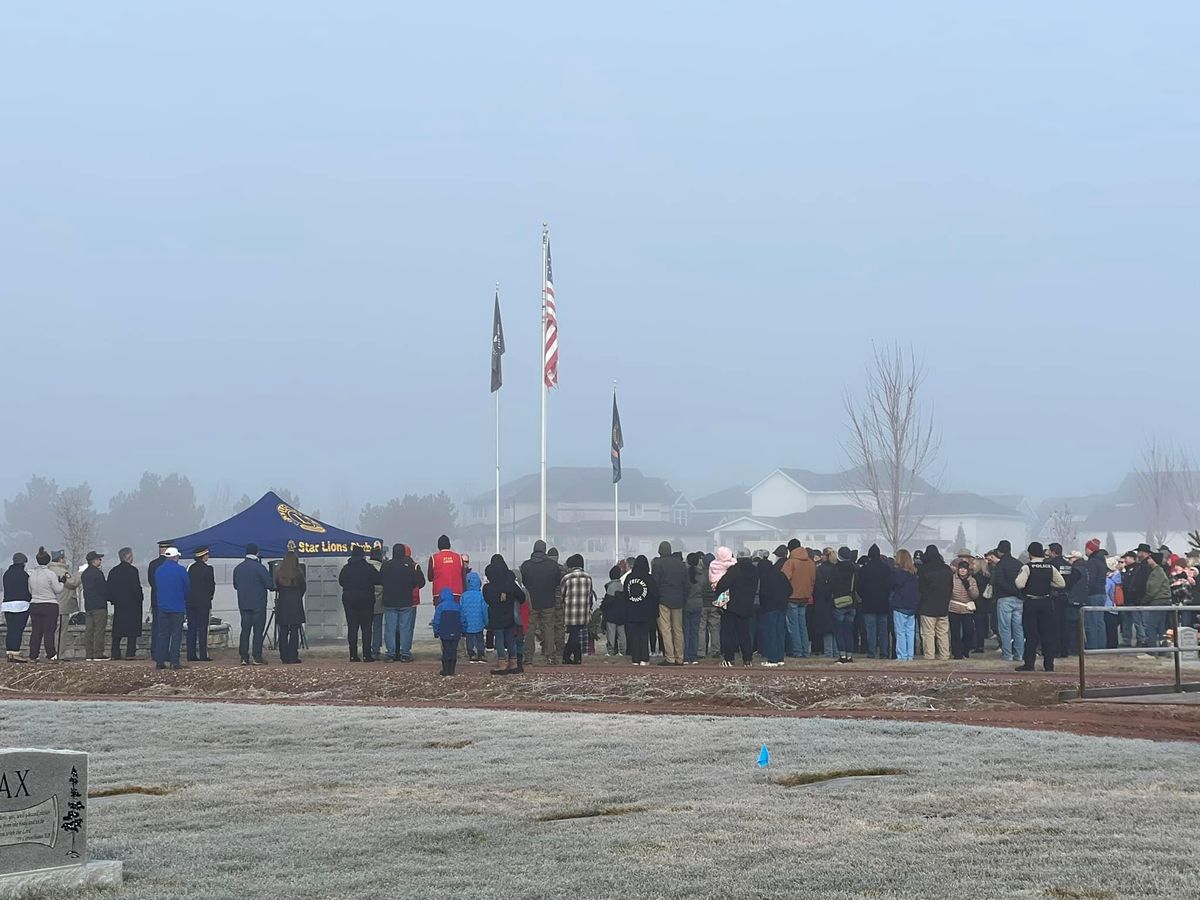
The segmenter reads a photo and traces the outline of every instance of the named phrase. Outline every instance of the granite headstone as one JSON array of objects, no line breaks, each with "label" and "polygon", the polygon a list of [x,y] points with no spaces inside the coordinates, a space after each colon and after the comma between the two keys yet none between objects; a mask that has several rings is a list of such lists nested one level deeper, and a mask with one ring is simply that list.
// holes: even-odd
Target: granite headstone
[{"label": "granite headstone", "polygon": [[0,749],[0,875],[87,864],[87,753],[73,751],[15,749]]}]

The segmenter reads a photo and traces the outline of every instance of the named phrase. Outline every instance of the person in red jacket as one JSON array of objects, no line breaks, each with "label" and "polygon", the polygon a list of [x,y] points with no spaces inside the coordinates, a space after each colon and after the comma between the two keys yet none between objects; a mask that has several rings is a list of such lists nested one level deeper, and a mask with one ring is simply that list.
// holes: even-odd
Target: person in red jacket
[{"label": "person in red jacket", "polygon": [[464,588],[466,569],[463,557],[451,549],[450,539],[445,534],[438,537],[438,552],[431,556],[427,567],[428,581],[431,583],[435,606],[443,589],[449,589],[456,599],[461,598]]}]

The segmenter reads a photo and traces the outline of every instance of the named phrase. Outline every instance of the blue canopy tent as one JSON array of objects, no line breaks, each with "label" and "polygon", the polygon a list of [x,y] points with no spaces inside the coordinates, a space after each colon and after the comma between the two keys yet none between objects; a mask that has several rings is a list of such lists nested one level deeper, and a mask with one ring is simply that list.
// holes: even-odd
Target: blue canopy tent
[{"label": "blue canopy tent", "polygon": [[348,532],[323,523],[293,508],[273,492],[269,492],[250,507],[220,523],[190,535],[169,539],[184,557],[192,558],[198,548],[209,547],[211,558],[239,558],[244,555],[246,545],[252,543],[258,545],[261,558],[281,559],[289,549],[294,549],[300,558],[326,556],[347,556],[358,546],[367,552],[382,545],[381,539]]}]

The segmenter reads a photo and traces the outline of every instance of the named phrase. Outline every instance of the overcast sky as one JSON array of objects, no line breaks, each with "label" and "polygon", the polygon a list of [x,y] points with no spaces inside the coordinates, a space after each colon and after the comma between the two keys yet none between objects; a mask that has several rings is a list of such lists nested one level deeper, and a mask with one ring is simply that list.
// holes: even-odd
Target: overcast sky
[{"label": "overcast sky", "polygon": [[1149,430],[1196,445],[1200,420],[1192,411],[1200,194],[1200,8],[1191,3],[544,3],[65,3],[7,2],[0,31],[0,356],[6,390],[0,494],[11,495],[32,472],[93,484],[101,504],[147,471],[188,473],[202,496],[220,481],[256,496],[272,484],[292,487],[313,507],[444,487],[457,495],[491,485],[493,462],[489,353],[493,285],[499,280],[507,341],[503,428],[506,476],[537,469],[540,228],[551,224],[561,331],[561,388],[551,394],[551,463],[607,466],[612,379],[619,379],[627,464],[666,477],[693,496],[789,465],[829,471],[842,465],[843,391],[861,384],[872,341],[910,343],[927,362],[926,399],[942,428],[946,487],[1039,496],[1109,490],[1132,465]]}]

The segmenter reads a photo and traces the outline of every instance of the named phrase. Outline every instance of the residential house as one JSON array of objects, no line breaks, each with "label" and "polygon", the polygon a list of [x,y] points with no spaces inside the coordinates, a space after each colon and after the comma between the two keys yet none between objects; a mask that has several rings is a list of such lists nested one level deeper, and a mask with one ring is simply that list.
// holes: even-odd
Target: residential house
[{"label": "residential house", "polygon": [[[817,473],[806,469],[778,468],[747,489],[745,506],[709,528],[714,544],[755,549],[772,547],[793,537],[810,547],[847,546],[862,550],[876,542],[890,553],[891,549],[881,535],[878,516],[870,508],[869,498],[854,488],[862,483],[861,471],[855,470],[831,474]],[[913,479],[912,517],[920,520],[909,543],[911,549],[922,548],[931,543],[955,552],[960,529],[970,550],[981,552],[1007,537],[1016,546],[1024,543],[1028,525],[1020,511],[977,494],[966,492],[941,492],[921,479]]]}]

